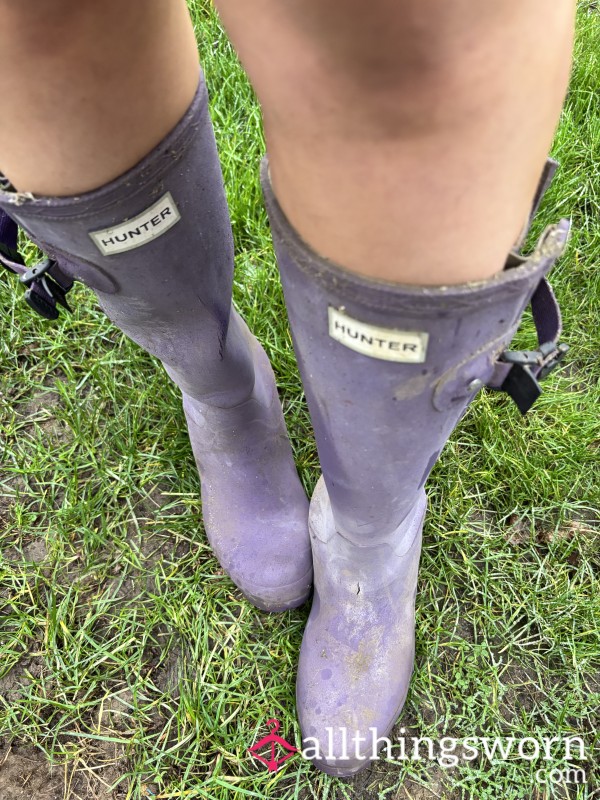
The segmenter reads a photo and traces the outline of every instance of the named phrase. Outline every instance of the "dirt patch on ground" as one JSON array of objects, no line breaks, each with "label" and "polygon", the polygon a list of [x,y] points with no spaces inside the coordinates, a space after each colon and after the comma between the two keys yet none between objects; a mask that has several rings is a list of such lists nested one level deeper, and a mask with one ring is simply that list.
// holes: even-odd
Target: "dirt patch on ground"
[{"label": "dirt patch on ground", "polygon": [[[74,758],[61,766],[52,766],[45,754],[33,747],[14,740],[10,745],[0,739],[0,800],[125,800],[130,784],[129,779],[120,780],[131,768],[126,746],[135,730],[133,719],[136,712],[136,703],[131,688],[115,685],[85,717],[81,738],[75,735],[66,740],[59,736],[58,742],[73,748]],[[44,669],[40,660],[30,659],[17,664],[0,682],[0,693],[7,704],[15,703],[20,694]],[[157,686],[174,698],[179,697],[179,683],[181,651],[176,647],[156,670],[154,680]],[[160,731],[166,721],[158,710],[150,713],[147,724],[148,730]],[[91,729],[98,738],[90,739],[84,734]],[[176,741],[177,731],[171,731],[170,736]],[[149,785],[147,789],[159,790]]]},{"label": "dirt patch on ground", "polygon": [[[61,404],[61,398],[55,387],[55,381],[46,380],[41,388],[25,400],[16,401],[13,406],[15,418],[15,430],[5,443],[6,453],[10,454],[13,450],[18,453],[18,448],[11,448],[16,438],[22,436],[39,438],[43,446],[49,450],[58,446],[64,447],[73,441],[73,433],[65,421],[59,418],[57,412]],[[3,475],[0,484],[0,531],[8,530],[9,525],[12,521],[12,507],[19,496],[34,496],[35,490],[31,476],[25,476],[25,467],[23,473],[6,471]],[[16,456],[14,462],[8,460],[8,464],[18,464],[20,456]],[[62,501],[62,494],[59,493],[59,500]],[[4,392],[9,397],[10,392]]]},{"label": "dirt patch on ground", "polygon": [[[130,788],[130,780],[122,777],[132,768],[128,748],[136,729],[137,702],[127,684],[116,676],[107,681],[93,706],[73,725],[75,734],[65,739],[59,733],[56,744],[68,751],[67,764],[52,766],[46,755],[26,741],[0,737],[0,800],[124,800]],[[103,586],[108,592],[113,612],[121,606],[148,603],[148,592],[155,591],[154,573],[160,563],[169,564],[186,556],[192,545],[167,533],[156,519],[169,503],[169,513],[179,515],[183,510],[156,487],[150,494],[137,498],[133,505],[133,515],[126,531],[140,557],[138,565],[123,567],[108,544],[104,555],[109,568],[105,570],[88,569],[81,558],[72,558],[52,579],[57,586],[74,587],[80,593],[76,613],[87,614],[86,593],[94,597]],[[154,632],[155,643],[144,653],[144,675],[149,676],[157,694],[164,693],[174,701],[179,697],[182,651],[177,643],[172,643],[169,652],[165,651],[173,632],[160,626]],[[17,708],[34,683],[42,681],[47,667],[43,657],[44,643],[33,639],[16,664],[0,678],[0,696],[5,706]],[[47,578],[45,561],[50,564],[45,538],[28,536],[19,530],[14,540],[5,541],[2,554],[11,568],[26,568],[25,562],[43,565],[41,574]],[[159,706],[146,710],[148,729],[160,732],[166,723]],[[17,486],[11,480],[11,486],[6,485],[7,503],[11,503]],[[0,487],[0,513],[11,514],[9,505],[2,506],[2,487]],[[96,634],[103,635],[103,622],[100,618]],[[169,736],[177,738],[176,729],[169,731]],[[83,736],[75,735],[79,728]]]},{"label": "dirt patch on ground", "polygon": [[0,697],[3,697],[9,704],[16,701],[22,691],[35,679],[41,676],[43,669],[41,659],[33,657],[23,659],[5,675],[0,680]]},{"label": "dirt patch on ground", "polygon": [[547,546],[561,543],[566,544],[577,541],[585,557],[590,557],[597,552],[597,545],[600,538],[600,526],[596,517],[592,515],[588,518],[567,520],[558,528],[545,527],[541,525],[532,528],[531,520],[513,514],[508,519],[504,531],[508,542],[516,547],[538,545]]},{"label": "dirt patch on ground", "polygon": [[427,777],[427,780],[422,783],[417,782],[413,779],[409,779],[403,784],[398,793],[394,796],[394,800],[451,800],[459,795],[451,792],[444,784],[439,769],[433,768]]},{"label": "dirt patch on ground", "polygon": [[13,522],[13,508],[15,501],[18,496],[26,491],[27,486],[22,476],[17,474],[13,475],[8,475],[4,474],[0,483],[0,531],[7,542],[8,538],[5,532],[10,530]]},{"label": "dirt patch on ground", "polygon": [[534,671],[518,664],[509,663],[502,673],[502,682],[507,690],[500,708],[502,715],[507,722],[514,720],[522,712],[533,713],[543,702],[544,696],[538,687],[538,679]]},{"label": "dirt patch on ground", "polygon": [[61,401],[60,395],[54,389],[54,384],[48,383],[45,389],[34,394],[23,403],[18,405],[18,415],[26,420],[25,430],[36,426],[40,429],[43,439],[48,445],[58,441],[64,443],[72,441],[73,435],[68,425],[56,416],[55,411],[60,405]]},{"label": "dirt patch on ground", "polygon": [[[391,763],[378,762],[372,766],[362,771],[353,778],[345,780],[345,790],[338,789],[334,796],[336,800],[344,800],[349,796],[361,800],[380,800],[382,787],[393,785],[398,777],[399,765]],[[456,796],[444,781],[443,771],[436,764],[432,764],[424,773],[419,782],[413,778],[407,778],[399,787],[395,793],[385,795],[392,800],[453,800]],[[308,799],[308,793],[300,797]]]},{"label": "dirt patch on ground", "polygon": [[[0,800],[123,800],[126,796],[126,789],[123,785],[111,792],[110,785],[121,773],[118,766],[118,755],[107,751],[111,748],[100,748],[94,753],[82,752],[78,764],[57,765],[51,766],[45,754],[32,747],[22,746],[0,747]],[[94,756],[93,771],[90,766],[92,754]]]},{"label": "dirt patch on ground", "polygon": [[[125,722],[131,701],[131,695],[123,691],[108,698],[101,704],[98,713],[94,715],[95,731],[99,736],[106,737],[107,741],[73,737],[65,743],[76,748],[76,758],[61,766],[53,766],[45,754],[36,748],[14,740],[10,745],[0,739],[0,800],[122,800],[126,795],[126,784],[110,789],[128,769],[124,744],[107,739],[118,739],[122,730],[126,728]],[[40,660],[32,659],[19,664],[0,680],[0,694],[8,705],[17,701],[21,693],[44,670]]]},{"label": "dirt patch on ground", "polygon": [[45,756],[34,748],[0,748],[0,800],[61,800],[65,800],[65,786],[64,777],[59,770],[50,768]]}]

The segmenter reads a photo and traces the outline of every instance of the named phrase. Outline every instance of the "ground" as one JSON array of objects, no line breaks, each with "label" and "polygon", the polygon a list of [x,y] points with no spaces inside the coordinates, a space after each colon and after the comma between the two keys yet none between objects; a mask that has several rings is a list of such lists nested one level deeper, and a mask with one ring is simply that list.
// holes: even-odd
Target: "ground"
[{"label": "ground", "polygon": [[[294,706],[295,669],[307,608],[275,616],[258,612],[243,599],[212,558],[203,533],[197,478],[177,392],[155,361],[125,339],[104,319],[91,293],[79,286],[73,294],[74,313],[49,324],[30,313],[12,276],[0,274],[2,306],[0,360],[0,800],[113,800],[254,797],[390,800],[594,797],[600,792],[597,773],[600,693],[599,488],[598,350],[600,226],[600,103],[598,95],[600,16],[587,2],[579,10],[576,58],[570,92],[552,152],[563,164],[535,225],[536,232],[561,216],[571,216],[574,230],[569,249],[553,275],[571,351],[566,367],[546,380],[544,397],[524,419],[504,396],[482,393],[457,429],[432,474],[418,599],[416,672],[395,736],[484,736],[582,736],[586,746],[586,783],[549,786],[534,779],[542,763],[473,761],[448,770],[433,760],[379,763],[350,781],[324,777],[296,756],[274,775],[248,756],[247,748],[267,732],[266,720],[276,716],[288,741],[300,741]],[[205,0],[191,4],[212,99],[212,109],[229,197],[237,249],[236,302],[273,360],[301,477],[310,492],[320,472],[293,354],[256,173],[263,145],[257,105],[230,48]],[[533,335],[527,321],[519,340],[528,347]]]}]

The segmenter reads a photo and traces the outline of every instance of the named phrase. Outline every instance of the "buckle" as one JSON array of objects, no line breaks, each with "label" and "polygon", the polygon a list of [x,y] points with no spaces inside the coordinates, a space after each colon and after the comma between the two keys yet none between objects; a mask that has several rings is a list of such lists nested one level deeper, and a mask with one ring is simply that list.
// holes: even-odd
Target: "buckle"
[{"label": "buckle", "polygon": [[544,379],[549,374],[558,366],[559,366],[570,349],[568,345],[564,343],[557,343],[553,348],[550,354],[550,358],[541,368],[538,373],[538,379]]},{"label": "buckle", "polygon": [[66,310],[71,311],[66,299],[66,294],[72,286],[72,282],[67,286],[63,286],[59,283],[57,278],[52,276],[52,270],[59,268],[55,260],[47,258],[30,269],[21,276],[20,280],[27,288],[25,295],[25,300],[31,308],[43,317],[52,321],[59,317],[59,312],[56,304],[63,306]]},{"label": "buckle", "polygon": [[529,351],[504,351],[499,360],[513,365],[500,388],[512,397],[522,414],[526,413],[542,393],[542,389],[539,382],[558,366],[569,350],[569,346],[563,343],[548,342],[540,346],[539,350]]}]

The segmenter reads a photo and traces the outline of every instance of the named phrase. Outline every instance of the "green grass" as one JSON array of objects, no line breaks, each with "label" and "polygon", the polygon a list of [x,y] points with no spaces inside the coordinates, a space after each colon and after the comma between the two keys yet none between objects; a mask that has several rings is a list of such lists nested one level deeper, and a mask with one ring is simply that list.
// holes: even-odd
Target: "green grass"
[{"label": "green grass", "polygon": [[[445,771],[429,761],[377,765],[353,781],[330,780],[296,757],[279,773],[269,776],[246,752],[272,715],[280,719],[287,739],[300,741],[294,706],[295,667],[307,610],[269,617],[250,606],[220,570],[204,539],[198,496],[198,480],[177,392],[155,361],[123,337],[101,314],[91,293],[80,287],[72,293],[75,312],[50,325],[28,311],[11,276],[1,273],[2,333],[0,344],[0,722],[0,764],[15,764],[15,797],[30,764],[46,757],[59,768],[41,781],[36,796],[52,798],[323,798],[592,798],[600,789],[597,773],[600,693],[599,490],[599,425],[600,192],[600,15],[580,9],[573,81],[553,150],[563,166],[534,226],[537,231],[561,215],[574,218],[570,249],[553,274],[571,350],[567,367],[551,376],[536,409],[523,419],[505,397],[482,394],[454,434],[431,477],[417,616],[417,667],[400,724],[418,736],[584,736],[588,754],[588,785],[547,788],[534,782],[535,765],[515,760],[503,765],[478,762]],[[273,360],[301,477],[309,493],[318,478],[318,461],[293,354],[256,171],[264,147],[258,106],[230,47],[204,0],[193,0],[192,9],[209,88],[237,247],[235,301]],[[523,344],[531,340],[530,323],[519,336]]]}]

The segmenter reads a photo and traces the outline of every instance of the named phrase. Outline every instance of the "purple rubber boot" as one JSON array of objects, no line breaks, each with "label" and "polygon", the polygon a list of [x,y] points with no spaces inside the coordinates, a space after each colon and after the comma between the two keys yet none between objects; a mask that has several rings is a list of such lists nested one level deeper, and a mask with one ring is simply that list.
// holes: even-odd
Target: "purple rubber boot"
[{"label": "purple rubber boot", "polygon": [[[504,271],[487,281],[439,288],[408,286],[369,279],[341,268],[315,254],[291,227],[274,197],[265,163],[262,177],[295,348],[313,422],[323,474],[312,498],[309,523],[315,573],[314,600],[301,647],[297,688],[297,707],[306,752],[318,768],[334,776],[349,776],[368,764],[397,720],[406,697],[414,662],[414,609],[423,520],[426,509],[425,482],[451,432],[478,390],[486,384],[509,391],[524,412],[539,393],[538,377],[551,368],[566,348],[557,344],[561,319],[551,290],[544,277],[564,248],[569,227],[566,221],[548,229],[530,259],[511,253]],[[531,300],[541,349],[525,353],[504,352]]]},{"label": "purple rubber boot", "polygon": [[201,477],[202,505],[207,536],[220,564],[250,601],[265,611],[282,611],[302,604],[311,592],[312,566],[307,524],[308,502],[297,474],[269,359],[232,306],[233,240],[203,80],[189,109],[169,135],[135,167],[103,188],[74,197],[45,198],[8,191],[0,191],[0,205],[58,265],[31,283],[27,301],[42,312],[51,308],[48,302],[76,278],[94,289],[105,312],[122,331],[163,362],[169,375],[181,389],[191,442]]}]

